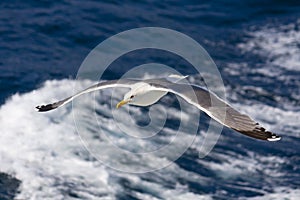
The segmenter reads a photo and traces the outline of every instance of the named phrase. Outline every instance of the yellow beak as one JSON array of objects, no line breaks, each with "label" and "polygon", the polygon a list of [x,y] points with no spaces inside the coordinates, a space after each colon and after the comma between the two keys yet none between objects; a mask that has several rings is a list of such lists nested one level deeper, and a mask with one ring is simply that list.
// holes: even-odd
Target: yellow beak
[{"label": "yellow beak", "polygon": [[119,108],[124,105],[128,103],[130,101],[124,100],[120,101],[116,106],[116,108]]}]

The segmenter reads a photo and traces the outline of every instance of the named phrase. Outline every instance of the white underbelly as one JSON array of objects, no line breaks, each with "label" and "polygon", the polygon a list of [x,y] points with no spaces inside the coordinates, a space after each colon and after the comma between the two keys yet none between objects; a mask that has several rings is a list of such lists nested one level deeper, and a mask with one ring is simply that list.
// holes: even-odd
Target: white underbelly
[{"label": "white underbelly", "polygon": [[132,105],[143,106],[147,106],[151,105],[155,103],[162,97],[168,93],[164,91],[149,91],[151,92],[147,92],[147,93],[140,96],[136,96],[136,101],[131,103]]}]

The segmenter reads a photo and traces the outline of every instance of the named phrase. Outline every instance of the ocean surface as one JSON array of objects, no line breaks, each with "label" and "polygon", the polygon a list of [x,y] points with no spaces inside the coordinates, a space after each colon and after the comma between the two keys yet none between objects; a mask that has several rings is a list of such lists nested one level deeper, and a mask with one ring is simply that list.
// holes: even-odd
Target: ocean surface
[{"label": "ocean surface", "polygon": [[[154,1],[92,1],[66,0],[52,1],[48,0],[34,1],[3,0],[0,4],[0,175],[0,199],[108,199],[126,200],[137,199],[243,199],[286,199],[295,200],[300,198],[300,17],[300,2],[296,0],[278,0]],[[282,140],[278,142],[268,142],[255,140],[224,128],[216,146],[205,158],[199,158],[200,145],[194,142],[181,157],[165,168],[146,173],[127,173],[116,170],[100,162],[87,152],[79,138],[74,122],[72,105],[68,105],[49,113],[37,113],[34,108],[36,105],[62,99],[74,93],[74,87],[82,89],[89,86],[94,82],[87,80],[76,80],[77,71],[85,58],[93,48],[106,39],[123,31],[141,27],[162,27],[178,31],[191,37],[204,47],[217,65],[225,85],[227,101],[233,106],[258,121],[268,129],[282,135]],[[149,147],[132,141],[117,129],[111,116],[110,91],[97,93],[96,98],[82,99],[74,110],[81,113],[82,133],[115,165],[125,165],[132,170],[138,171],[141,162],[147,166],[153,163],[168,162],[173,152],[168,152],[164,159],[154,156],[140,160],[129,157],[120,158],[115,152],[107,150],[101,139],[104,133],[108,133],[113,141],[128,148]],[[116,79],[133,67],[145,63],[162,63],[182,72],[182,66],[188,63],[175,56],[164,52],[152,50],[134,52],[124,55],[113,62],[103,79]],[[156,105],[163,109],[168,108],[170,119],[166,121],[167,132],[149,142],[151,148],[160,146],[172,139],[178,125],[178,108],[173,95],[169,95]],[[199,125],[197,138],[201,141],[201,136],[209,121],[205,115],[195,122],[188,117],[190,113],[186,112],[186,120]],[[190,75],[188,80],[193,83],[199,83],[201,78],[190,66],[184,72]],[[147,116],[147,108],[131,107],[138,116]],[[132,118],[136,124],[146,124],[150,121],[148,117]],[[181,135],[182,144],[190,139],[190,133]],[[122,97],[122,93],[118,92],[113,102]],[[99,135],[98,126],[106,131]],[[120,115],[125,116],[124,110],[119,110]],[[96,116],[98,123],[93,120]]]}]

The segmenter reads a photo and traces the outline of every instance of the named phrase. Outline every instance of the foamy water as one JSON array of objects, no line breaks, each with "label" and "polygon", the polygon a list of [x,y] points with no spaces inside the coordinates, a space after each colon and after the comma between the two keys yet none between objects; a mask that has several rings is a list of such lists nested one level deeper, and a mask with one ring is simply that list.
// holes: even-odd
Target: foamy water
[{"label": "foamy water", "polygon": [[[119,185],[118,181],[124,178],[132,184],[144,188],[146,194],[140,193],[134,190],[132,195],[145,199],[166,198],[173,198],[182,199],[191,198],[210,199],[207,195],[198,195],[188,191],[188,189],[175,180],[183,174],[191,174],[175,165],[163,170],[171,175],[170,180],[176,184],[174,189],[165,188],[158,183],[151,183],[140,179],[139,175],[122,173],[109,168],[94,159],[84,147],[77,134],[72,113],[72,106],[68,105],[52,112],[44,113],[38,113],[33,108],[40,103],[58,100],[72,94],[75,81],[64,80],[60,81],[47,81],[42,88],[36,90],[22,95],[17,94],[11,97],[0,109],[1,131],[1,137],[0,154],[2,163],[0,167],[0,171],[11,174],[22,181],[20,193],[16,198],[23,199],[62,199],[71,198],[77,196],[84,199],[112,199],[116,198],[117,194],[122,193],[125,188]],[[134,160],[123,160],[112,152],[101,148],[105,147],[101,141],[99,147],[106,156],[110,156],[114,162],[126,162],[131,168],[140,167]],[[91,104],[83,101],[81,109],[83,113],[89,115]],[[152,160],[145,160],[147,166],[157,162],[164,161],[159,157],[151,157]],[[107,130],[114,131],[114,126],[111,124],[110,119],[106,119],[106,123],[103,125]],[[96,122],[89,122],[90,128],[85,130],[93,135],[93,129],[97,129]],[[82,88],[91,84],[91,82],[88,81],[80,83]],[[201,179],[200,175],[193,174],[192,178]],[[122,136],[119,135],[114,138],[123,141]],[[107,105],[105,109],[110,109]],[[92,101],[92,95],[89,95]],[[98,106],[105,106],[100,104]]]},{"label": "foamy water", "polygon": [[[299,46],[300,42],[300,33],[299,29],[300,21],[299,19],[296,23],[285,25],[279,27],[275,27],[268,25],[248,34],[254,38],[244,43],[239,44],[239,48],[245,51],[260,55],[261,56],[266,59],[266,64],[274,68],[273,70],[276,70],[276,68],[279,68],[292,71],[300,71],[300,50]],[[269,71],[272,70],[267,67],[265,70]]]},{"label": "foamy water", "polygon": [[[84,147],[78,136],[72,113],[72,108],[71,104],[47,113],[38,113],[32,108],[41,103],[55,101],[73,93],[75,81],[68,80],[54,81],[46,81],[43,87],[34,91],[20,95],[13,95],[0,109],[1,130],[0,141],[0,149],[1,163],[0,170],[14,176],[22,181],[20,192],[16,198],[23,199],[71,199],[76,196],[83,199],[116,199],[126,191],[126,185],[120,183],[126,180],[132,189],[129,194],[141,199],[212,199],[210,194],[201,195],[190,191],[189,187],[178,180],[186,180],[183,182],[196,182],[206,188],[208,183],[213,180],[200,174],[186,170],[179,165],[174,163],[165,168],[152,172],[151,176],[155,176],[158,180],[147,180],[143,174],[122,173],[108,167],[94,158]],[[283,158],[274,155],[270,157],[249,150],[246,157],[235,153],[214,151],[210,155],[221,162],[209,161],[197,158],[198,167],[209,169],[222,179],[234,179],[246,173],[256,173],[263,168],[265,176],[271,173],[275,176],[284,176],[284,172],[280,172],[280,166],[287,161]],[[129,157],[125,159],[106,149],[104,143],[92,137],[97,131],[97,122],[86,120],[91,118],[90,114],[93,110],[93,104],[97,109],[101,109],[100,116],[110,111],[110,102],[105,104],[105,91],[96,102],[91,94],[86,97],[74,109],[80,109],[80,113],[86,117],[81,120],[87,123],[83,127],[86,135],[90,135],[91,144],[95,140],[99,150],[117,166],[123,166],[124,164],[133,169],[139,170],[141,166],[141,157],[137,156]],[[285,111],[265,105],[247,106],[236,104],[242,111],[253,116],[257,120],[263,121],[266,126],[278,131],[287,125],[299,130],[297,114],[292,111]],[[97,116],[102,120],[101,126],[119,144],[130,144],[133,149],[150,145],[159,145],[165,141],[171,140],[176,131],[171,129],[167,129],[168,134],[146,144],[142,142],[133,143],[118,132],[112,118]],[[163,157],[153,155],[142,160],[146,166],[156,163],[171,162],[173,151]],[[282,193],[283,196],[299,194],[297,190],[278,190],[274,187],[276,196]],[[93,83],[89,81],[83,81],[76,86],[83,89]],[[191,135],[186,134],[180,138],[182,143],[186,143],[191,140]],[[256,189],[265,195],[266,199],[274,196],[262,190]],[[193,143],[192,148],[200,152],[200,145]],[[171,109],[172,117],[178,117],[176,110]],[[266,115],[262,116],[257,114],[262,109]],[[175,145],[180,148],[180,143]],[[184,120],[190,120],[187,116]]]}]

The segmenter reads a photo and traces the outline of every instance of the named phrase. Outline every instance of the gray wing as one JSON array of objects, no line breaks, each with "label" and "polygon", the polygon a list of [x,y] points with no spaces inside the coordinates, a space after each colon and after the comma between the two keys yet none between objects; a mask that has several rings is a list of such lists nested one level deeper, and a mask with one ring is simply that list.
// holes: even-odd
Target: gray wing
[{"label": "gray wing", "polygon": [[177,84],[164,82],[162,83],[152,83],[151,85],[159,90],[166,91],[173,93],[181,97],[191,104],[195,106],[206,113],[212,118],[224,125],[236,131],[251,137],[258,139],[271,141],[275,141],[280,140],[280,137],[273,133],[267,130],[248,116],[239,112],[232,107],[214,94],[201,87],[192,85]]},{"label": "gray wing", "polygon": [[171,83],[164,78],[159,78],[157,79],[149,79],[145,80],[139,79],[124,79],[114,80],[104,81],[96,84],[74,95],[64,99],[60,101],[45,105],[42,105],[36,106],[37,111],[40,112],[44,112],[52,110],[62,106],[70,102],[75,98],[83,94],[107,88],[118,87],[124,87],[131,88],[132,85],[138,82],[143,81],[149,83],[160,83],[160,85],[167,85]]},{"label": "gray wing", "polygon": [[134,84],[138,82],[139,82],[139,80],[127,79],[119,79],[121,80],[116,80],[104,81],[96,84],[90,87],[89,87],[82,91],[74,95],[57,102],[45,105],[42,105],[36,106],[37,111],[40,112],[44,112],[55,109],[66,104],[70,102],[75,98],[83,94],[107,88],[118,87],[125,87],[129,88]]}]

